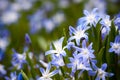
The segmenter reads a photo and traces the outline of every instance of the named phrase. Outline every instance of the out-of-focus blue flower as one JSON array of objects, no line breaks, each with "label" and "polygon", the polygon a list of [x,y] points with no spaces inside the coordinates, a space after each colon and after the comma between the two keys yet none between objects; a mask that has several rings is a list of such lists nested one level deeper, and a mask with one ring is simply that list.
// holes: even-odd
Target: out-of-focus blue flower
[{"label": "out-of-focus blue flower", "polygon": [[60,8],[67,8],[70,4],[69,0],[59,0],[58,4]]},{"label": "out-of-focus blue flower", "polygon": [[9,24],[17,22],[19,17],[20,16],[18,12],[10,10],[6,10],[8,11],[4,11],[1,16],[1,18],[0,18],[3,23],[5,24]]},{"label": "out-of-focus blue flower", "polygon": [[109,52],[115,52],[115,54],[120,55],[120,35],[119,35],[117,36],[116,37],[114,43],[112,42],[110,42],[111,49],[110,47]]},{"label": "out-of-focus blue flower", "polygon": [[16,4],[17,3],[20,5],[21,9],[26,10],[32,9],[31,8],[33,5],[34,0],[21,0],[23,1],[19,0],[16,0]]},{"label": "out-of-focus blue flower", "polygon": [[9,77],[5,77],[5,80],[17,80],[17,77],[16,72],[11,72],[10,75],[10,79]]},{"label": "out-of-focus blue flower", "polygon": [[7,0],[0,0],[0,4],[1,8],[0,6],[0,11],[4,10],[8,7],[9,3],[9,1]]},{"label": "out-of-focus blue flower", "polygon": [[42,21],[45,16],[45,11],[43,10],[39,10],[36,12],[31,16],[30,17],[30,31],[31,33],[35,33],[39,31],[40,29],[41,31],[42,25]]},{"label": "out-of-focus blue flower", "polygon": [[74,28],[70,26],[69,28],[71,37],[70,37],[68,41],[70,41],[74,39],[76,40],[77,45],[80,45],[80,41],[82,38],[86,38],[84,39],[88,40],[87,32],[86,34],[85,31],[90,28],[83,28],[82,25],[79,25],[75,30]]},{"label": "out-of-focus blue flower", "polygon": [[55,27],[55,25],[52,19],[44,19],[43,21],[43,25],[45,28],[47,32],[51,32]]},{"label": "out-of-focus blue flower", "polygon": [[53,53],[52,58],[51,64],[52,64],[57,67],[64,66],[65,64],[63,60],[63,57],[61,56],[55,56]]},{"label": "out-of-focus blue flower", "polygon": [[25,34],[25,40],[27,44],[31,44],[31,40],[28,34]]},{"label": "out-of-focus blue flower", "polygon": [[19,73],[18,76],[17,80],[23,80],[23,78],[22,73]]},{"label": "out-of-focus blue flower", "polygon": [[4,65],[0,64],[0,76],[3,75],[5,75],[7,73],[5,69],[4,70]]},{"label": "out-of-focus blue flower", "polygon": [[114,23],[118,28],[120,31],[120,15],[119,13],[114,21]]},{"label": "out-of-focus blue flower", "polygon": [[42,68],[40,68],[40,70],[41,74],[43,75],[36,80],[52,80],[52,78],[50,78],[59,72],[59,70],[55,70],[51,72],[50,73],[51,65],[50,63],[49,63],[46,69],[46,70]]},{"label": "out-of-focus blue flower", "polygon": [[95,8],[91,11],[93,12],[89,12],[86,10],[84,10],[84,13],[85,17],[80,18],[78,21],[78,25],[82,24],[83,25],[87,26],[89,23],[92,27],[92,24],[95,28],[95,26],[99,20],[99,16],[97,12],[97,8]]},{"label": "out-of-focus blue flower", "polygon": [[0,49],[0,61],[2,61],[5,55],[3,50]]},{"label": "out-of-focus blue flower", "polygon": [[28,63],[26,61],[26,53],[25,52],[22,54],[17,53],[15,52],[12,56],[12,65],[18,69],[18,70],[21,69],[24,63]]},{"label": "out-of-focus blue flower", "polygon": [[41,7],[42,8],[46,11],[48,12],[53,10],[55,7],[54,8],[54,3],[53,3],[50,1],[44,1]]},{"label": "out-of-focus blue flower", "polygon": [[55,50],[50,50],[45,53],[45,55],[51,54],[55,54],[57,56],[66,56],[66,52],[63,50],[66,48],[62,47],[62,42],[63,44],[64,37],[63,37],[58,40],[53,42],[53,44],[55,48]]},{"label": "out-of-focus blue flower", "polygon": [[94,8],[98,8],[99,15],[102,17],[103,16],[106,14],[106,7],[107,9],[106,5],[106,1],[104,0],[89,0],[85,5],[85,10],[89,10],[89,11],[93,9]]},{"label": "out-of-focus blue flower", "polygon": [[4,54],[6,50],[6,49],[10,42],[9,38],[9,34],[7,30],[2,29],[4,27],[0,28],[1,30],[0,31],[0,61],[4,58]]},{"label": "out-of-focus blue flower", "polygon": [[102,64],[101,68],[99,68],[94,64],[93,63],[93,67],[95,71],[91,71],[90,69],[89,74],[89,75],[94,76],[95,76],[96,73],[97,75],[97,76],[95,80],[102,80],[100,79],[105,80],[105,77],[111,77],[115,74],[106,72],[105,71],[107,67],[107,64],[105,63],[103,64]]},{"label": "out-of-focus blue flower", "polygon": [[4,37],[6,38],[0,38],[0,49],[4,51],[7,49],[5,48],[9,45],[9,41],[8,38]]},{"label": "out-of-focus blue flower", "polygon": [[92,48],[92,42],[87,48],[86,43],[86,41],[84,39],[82,43],[82,48],[81,48],[74,46],[75,49],[80,52],[79,54],[81,58],[82,56],[84,62],[85,61],[89,61],[91,59],[95,58],[95,55],[93,54],[94,50]]},{"label": "out-of-focus blue flower", "polygon": [[60,25],[64,20],[65,22],[65,16],[63,12],[58,12],[54,15],[53,15],[52,19],[54,23],[56,26]]}]

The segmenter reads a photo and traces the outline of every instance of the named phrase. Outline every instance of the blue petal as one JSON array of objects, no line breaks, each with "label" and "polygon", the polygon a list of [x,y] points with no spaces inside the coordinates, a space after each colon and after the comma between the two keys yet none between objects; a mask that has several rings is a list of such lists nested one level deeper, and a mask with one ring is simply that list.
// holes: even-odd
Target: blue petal
[{"label": "blue petal", "polygon": [[71,26],[69,26],[70,34],[71,35],[77,31]]},{"label": "blue petal", "polygon": [[43,68],[40,68],[40,73],[41,71],[42,75],[46,72],[45,71]]},{"label": "blue petal", "polygon": [[50,77],[51,77],[58,73],[59,71],[60,70],[55,70],[50,73]]},{"label": "blue petal", "polygon": [[45,51],[45,55],[47,55],[52,54],[58,52],[55,50],[50,50],[46,52]]},{"label": "blue petal", "polygon": [[46,69],[46,71],[48,74],[51,68],[51,64],[49,63]]},{"label": "blue petal", "polygon": [[96,72],[91,70],[87,72],[89,73],[88,74],[91,76],[95,76],[96,74]]},{"label": "blue petal", "polygon": [[112,73],[106,73],[106,76],[111,77],[115,75]]},{"label": "blue petal", "polygon": [[23,80],[23,77],[21,73],[19,73],[18,78],[17,80]]},{"label": "blue petal", "polygon": [[92,11],[93,14],[97,14],[96,13],[98,9],[99,8],[94,8]]},{"label": "blue petal", "polygon": [[93,63],[92,62],[92,66],[96,71],[98,69],[96,65]]},{"label": "blue petal", "polygon": [[100,80],[100,77],[98,75],[95,80]]},{"label": "blue petal", "polygon": [[86,41],[84,39],[82,42],[82,47],[85,48],[86,48]]},{"label": "blue petal", "polygon": [[90,13],[86,10],[83,11],[83,12],[85,16],[88,16],[89,14]]},{"label": "blue petal", "polygon": [[66,65],[68,66],[66,67],[70,68],[74,65],[71,63],[70,63]]},{"label": "blue petal", "polygon": [[109,52],[113,52],[113,49],[111,48],[110,47]]},{"label": "blue petal", "polygon": [[80,78],[80,77],[84,71],[85,70],[81,70],[79,74],[78,73],[78,78]]},{"label": "blue petal", "polygon": [[103,64],[102,64],[101,68],[102,70],[106,70],[107,66],[107,64],[105,63]]},{"label": "blue petal", "polygon": [[80,39],[76,39],[76,44],[79,45],[80,45]]},{"label": "blue petal", "polygon": [[102,80],[106,80],[104,75],[103,77],[102,75]]}]

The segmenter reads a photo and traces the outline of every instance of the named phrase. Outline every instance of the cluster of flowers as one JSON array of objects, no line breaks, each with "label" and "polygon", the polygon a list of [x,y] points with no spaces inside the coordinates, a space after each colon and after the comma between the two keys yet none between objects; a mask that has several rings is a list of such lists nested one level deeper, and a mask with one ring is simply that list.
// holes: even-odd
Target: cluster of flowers
[{"label": "cluster of flowers", "polygon": [[[64,22],[66,18],[64,17],[66,17],[65,14],[62,9],[68,8],[70,4],[75,3],[79,3],[83,1],[81,0],[75,0],[71,1],[67,0],[60,0],[56,1],[56,3],[55,5],[52,1],[50,2],[51,1],[46,1],[42,2],[42,6],[41,4],[40,9],[37,10],[34,14],[30,16],[30,32],[32,33],[36,33],[42,29],[43,28],[45,28],[47,32],[49,32],[53,31],[55,27],[59,26],[62,22]],[[52,12],[54,12],[55,10],[55,13],[51,16],[49,18],[47,15]],[[57,9],[61,9],[60,10],[56,12],[55,9],[56,11],[56,7]]]},{"label": "cluster of flowers", "polygon": [[[8,0],[0,0],[0,5],[1,5],[0,9],[1,13],[0,18],[0,23],[2,24],[9,25],[13,23],[17,23],[19,18],[20,18],[21,15],[21,11],[26,11],[31,10],[32,6],[36,3],[38,2],[41,3],[40,9],[35,12],[30,18],[29,20],[30,22],[29,21],[30,25],[30,31],[31,33],[35,33],[39,31],[42,27],[46,27],[44,28],[48,31],[46,32],[51,32],[55,27],[62,23],[65,19],[64,13],[61,11],[57,11],[51,18],[49,18],[45,15],[48,15],[45,13],[49,13],[52,12],[55,5],[51,0],[51,2],[49,1],[30,0],[13,0],[13,2]],[[78,3],[82,2],[80,1],[82,0],[74,0],[71,2],[72,1],[66,0],[58,0],[57,2],[58,8],[66,8],[73,2]]]},{"label": "cluster of flowers", "polygon": [[14,2],[10,2],[9,0],[0,0],[0,5],[1,5],[0,9],[1,13],[0,20],[1,23],[6,24],[16,23],[18,20],[20,16],[20,11],[25,10],[23,11],[28,10],[32,7],[34,1],[32,0],[21,0],[23,1],[19,0],[14,0]]},{"label": "cluster of flowers", "polygon": [[[97,67],[97,62],[100,62],[96,60],[95,51],[92,47],[94,45],[91,41],[89,44],[89,39],[87,30],[92,29],[90,28],[95,27],[96,29],[96,25],[100,23],[101,24],[101,28],[100,28],[102,36],[101,34],[102,41],[107,35],[108,35],[111,30],[111,21],[109,15],[105,15],[105,17],[103,18],[97,13],[97,9],[96,8],[91,12],[89,12],[85,10],[84,11],[85,16],[79,19],[78,21],[78,25],[76,28],[70,27],[69,26],[70,36],[67,42],[67,43],[68,44],[63,47],[64,38],[66,37],[63,37],[56,41],[55,40],[51,46],[51,50],[48,51],[44,54],[47,55],[51,55],[51,61],[48,63],[43,62],[45,61],[40,60],[40,62],[45,68],[46,66],[46,71],[44,68],[40,67],[40,71],[42,75],[41,77],[37,76],[37,80],[52,80],[52,78],[51,77],[57,74],[65,76],[63,75],[69,75],[69,77],[64,79],[67,79],[65,80],[72,79],[78,79],[82,77],[82,74],[84,74],[84,71],[87,71],[89,76],[96,76],[95,80],[101,80],[99,79],[105,80],[105,77],[110,77],[116,74],[112,73],[109,73],[105,71],[107,68],[107,63],[103,63],[101,67],[102,68]],[[16,67],[18,68],[16,69],[22,69],[24,63],[27,63],[26,58],[27,52],[26,54],[25,50],[23,54],[20,54],[14,51],[12,62],[13,66]],[[120,54],[120,35],[117,35],[114,42],[111,42],[110,45],[111,47],[108,52],[113,52],[118,55]],[[115,29],[119,30],[120,24],[119,20],[120,18],[119,16],[117,16],[114,22],[117,28]],[[11,79],[17,78],[17,76],[15,73],[11,73]],[[29,43],[31,43],[31,41],[28,35],[26,35],[26,41]],[[63,67],[66,67],[71,69],[71,71],[64,71]],[[32,53],[28,53],[31,60],[33,58],[33,54]],[[0,69],[1,73],[3,71],[4,73],[4,67],[1,67]],[[57,70],[50,72],[52,67]],[[70,61],[66,62],[67,58]],[[7,80],[11,80],[7,77],[6,78]],[[69,56],[71,55],[71,52],[73,57]],[[76,74],[78,72],[79,72],[77,75],[76,77]],[[18,76],[19,77],[21,74]],[[92,35],[91,36],[92,38]]]},{"label": "cluster of flowers", "polygon": [[[88,30],[92,29],[90,28],[96,28],[100,22],[101,25],[100,30],[101,34],[101,38],[103,41],[108,34],[109,36],[109,34],[111,30],[111,24],[112,22],[109,15],[105,15],[105,17],[104,18],[100,16],[99,15],[96,8],[91,12],[86,11],[88,10],[84,10],[84,12],[85,16],[79,19],[78,22],[78,26],[75,28],[74,29],[71,25],[69,28],[70,34],[70,36],[66,43],[68,44],[63,46],[63,43],[66,41],[63,39],[67,37],[63,37],[58,40],[54,41],[50,48],[51,48],[49,51],[45,52],[45,55],[50,55],[51,58],[49,63],[47,63],[42,60],[38,61],[45,67],[46,67],[46,71],[44,68],[40,67],[41,76],[39,77],[38,75],[36,76],[37,80],[52,80],[52,78],[51,77],[58,74],[59,76],[61,75],[63,76],[68,75],[68,77],[64,77],[65,80],[69,80],[70,79],[75,80],[81,78],[84,73],[85,72],[87,71],[89,76],[95,76],[95,80],[101,80],[99,79],[105,80],[105,77],[111,77],[117,74],[107,72],[105,71],[107,68],[107,63],[103,63],[101,66],[101,68],[97,67],[97,63],[99,62],[96,57],[95,51],[92,46],[94,45],[98,46],[94,43],[89,41],[90,37],[92,38],[96,38],[92,34],[89,38]],[[15,51],[12,52],[14,52],[12,60],[12,65],[15,67],[17,67],[17,70],[22,69],[24,63],[28,63],[27,60],[28,55],[31,60],[33,59],[33,53],[27,53],[25,49],[23,54],[20,54]],[[120,36],[118,33],[115,38],[115,41],[110,43],[111,48],[109,48],[108,52],[113,52],[118,55],[120,54]],[[11,79],[5,76],[6,80],[8,80],[20,78],[17,80],[22,80],[22,77],[20,73],[17,77],[16,72],[12,73],[11,74]],[[120,20],[119,14],[114,21],[114,22],[116,26],[116,30],[118,31],[120,26],[119,23],[120,25],[119,18]],[[27,44],[28,43],[31,44],[31,42],[30,38],[27,33],[27,35],[25,36]],[[0,72],[5,72],[4,68],[2,65],[0,69]],[[51,72],[51,68],[55,69],[57,69]],[[69,68],[67,70],[63,69],[65,68]],[[35,66],[39,68],[39,65]],[[55,76],[54,78],[56,78]],[[72,56],[74,57],[71,57]]]}]

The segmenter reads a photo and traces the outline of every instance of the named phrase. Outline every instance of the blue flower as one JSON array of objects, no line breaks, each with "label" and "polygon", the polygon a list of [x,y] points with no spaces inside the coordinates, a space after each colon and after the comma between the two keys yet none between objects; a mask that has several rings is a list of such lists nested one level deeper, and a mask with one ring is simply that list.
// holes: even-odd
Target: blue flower
[{"label": "blue flower", "polygon": [[[110,16],[108,15],[107,15],[103,18],[102,19],[100,22],[104,27],[108,28],[110,28],[111,24]],[[109,30],[111,29],[107,29]]]},{"label": "blue flower", "polygon": [[4,51],[5,51],[7,46],[9,45],[9,41],[7,37],[3,37],[5,38],[0,38],[0,49]]},{"label": "blue flower", "polygon": [[89,23],[92,27],[93,24],[95,28],[95,26],[99,20],[99,16],[97,12],[97,8],[95,8],[91,11],[93,12],[89,12],[86,10],[84,10],[84,13],[85,17],[80,18],[78,21],[78,25],[83,24],[84,25],[88,25]]},{"label": "blue flower", "polygon": [[109,34],[111,23],[110,17],[111,16],[107,15],[101,19],[103,20],[99,22],[101,23],[103,27],[102,28],[102,32],[101,30],[102,34],[103,40],[105,36]]},{"label": "blue flower", "polygon": [[0,64],[0,76],[3,75],[5,75],[7,73],[5,69],[4,70],[4,65]]},{"label": "blue flower", "polygon": [[120,55],[120,35],[119,35],[117,36],[116,37],[114,43],[112,42],[110,42],[111,49],[110,47],[109,52],[114,52],[119,55]]},{"label": "blue flower", "polygon": [[79,78],[83,72],[83,71],[88,70],[86,71],[91,70],[90,64],[86,61],[83,61],[83,58],[79,56],[81,55],[77,54],[77,50],[75,53],[74,51],[73,57],[70,57],[69,59],[71,63],[67,64],[68,69],[69,68],[72,68],[71,76],[72,74],[72,77],[77,70],[81,70],[79,74],[78,75]]},{"label": "blue flower", "polygon": [[68,41],[70,41],[74,39],[75,39],[77,45],[80,45],[80,40],[83,38],[85,38],[87,41],[88,39],[87,33],[84,32],[89,28],[85,28],[81,25],[79,25],[75,30],[74,28],[70,26],[69,28],[71,37],[70,37]]},{"label": "blue flower", "polygon": [[24,63],[27,63],[26,58],[26,53],[25,52],[22,54],[17,53],[15,52],[12,56],[12,65],[18,69],[18,70],[21,69]]},{"label": "blue flower", "polygon": [[82,60],[79,55],[79,54],[76,53],[78,52],[74,52],[73,55],[73,57],[69,57],[69,59],[71,63],[67,64],[68,69],[69,68],[72,68],[72,73],[75,73],[77,69],[77,65],[78,65],[81,60],[82,62]]},{"label": "blue flower", "polygon": [[93,58],[95,58],[95,55],[93,54],[94,50],[92,48],[92,42],[87,48],[86,43],[86,41],[84,39],[82,43],[82,48],[81,48],[74,46],[74,48],[78,51],[79,51],[80,58],[81,56],[85,62],[87,60],[88,61]]},{"label": "blue flower", "polygon": [[33,34],[39,31],[40,29],[41,31],[41,29],[43,25],[42,26],[42,21],[45,16],[45,11],[43,10],[38,10],[38,11],[34,13],[34,14],[29,17],[30,21],[30,32]]},{"label": "blue flower", "polygon": [[119,13],[114,21],[114,23],[118,28],[120,31],[120,15]]},{"label": "blue flower", "polygon": [[20,1],[22,0],[16,0],[16,3],[19,4],[19,7],[24,10],[28,10],[31,9],[31,8],[33,4],[34,0],[26,0],[28,1],[24,0]]},{"label": "blue flower", "polygon": [[22,73],[19,73],[18,76],[17,80],[23,80],[23,78]]},{"label": "blue flower", "polygon": [[59,70],[55,70],[51,72],[50,73],[51,65],[50,63],[49,63],[45,71],[43,68],[40,68],[40,70],[41,74],[43,75],[36,80],[52,80],[52,78],[50,78],[59,72]]},{"label": "blue flower", "polygon": [[51,64],[52,64],[57,67],[59,68],[60,66],[64,66],[65,64],[62,56],[55,56],[53,53],[52,58]]},{"label": "blue flower", "polygon": [[8,11],[4,11],[1,17],[1,21],[5,24],[11,24],[17,22],[20,16],[20,14],[18,12],[10,10],[6,10]]},{"label": "blue flower", "polygon": [[11,72],[10,75],[10,79],[9,77],[5,77],[5,80],[17,80],[17,77],[16,72]]},{"label": "blue flower", "polygon": [[27,44],[31,44],[31,40],[28,34],[25,34],[25,40]]},{"label": "blue flower", "polygon": [[51,54],[55,54],[57,56],[61,56],[59,55],[66,56],[66,52],[63,50],[66,48],[62,47],[62,42],[63,44],[64,37],[63,37],[58,40],[53,42],[53,44],[55,48],[55,50],[50,50],[45,53],[45,55]]},{"label": "blue flower", "polygon": [[51,32],[55,27],[56,26],[52,19],[44,19],[43,21],[43,25],[45,28],[47,32]]},{"label": "blue flower", "polygon": [[111,77],[115,74],[106,72],[105,71],[107,67],[107,64],[105,63],[103,64],[102,64],[101,68],[99,68],[94,64],[93,63],[93,67],[95,71],[91,71],[90,69],[89,74],[89,75],[94,76],[97,74],[97,76],[95,80],[102,80],[100,79],[105,80],[105,77]]}]

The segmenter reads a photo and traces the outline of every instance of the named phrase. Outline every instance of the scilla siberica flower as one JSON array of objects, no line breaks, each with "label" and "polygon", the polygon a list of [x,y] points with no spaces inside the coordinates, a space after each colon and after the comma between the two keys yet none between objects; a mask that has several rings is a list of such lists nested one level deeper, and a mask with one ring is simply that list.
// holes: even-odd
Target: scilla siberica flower
[{"label": "scilla siberica flower", "polygon": [[5,80],[17,80],[17,77],[16,72],[11,72],[10,75],[10,79],[9,77],[5,77]]},{"label": "scilla siberica flower", "polygon": [[4,70],[4,65],[0,64],[0,76],[3,75],[5,75],[7,73],[5,69]]},{"label": "scilla siberica flower", "polygon": [[73,55],[74,58],[70,57],[69,59],[71,63],[67,64],[68,69],[69,68],[72,68],[71,76],[72,74],[72,77],[77,70],[81,70],[78,76],[79,78],[80,76],[83,72],[85,70],[91,70],[89,63],[86,62],[88,61],[83,61],[83,58],[79,56],[81,55],[77,54],[76,50]]},{"label": "scilla siberica flower", "polygon": [[43,68],[40,68],[40,70],[41,74],[43,75],[36,80],[52,80],[52,78],[50,78],[59,72],[59,70],[55,70],[51,72],[50,73],[51,65],[50,63],[49,63],[45,71]]},{"label": "scilla siberica flower", "polygon": [[94,25],[94,28],[97,23],[99,19],[99,16],[97,12],[97,8],[95,8],[91,11],[93,12],[89,12],[86,10],[84,10],[84,13],[85,17],[80,18],[78,21],[78,25],[81,24],[86,25],[90,24],[91,26]]},{"label": "scilla siberica flower", "polygon": [[66,56],[66,52],[63,50],[66,48],[62,47],[62,42],[63,44],[64,37],[63,37],[58,40],[53,42],[53,44],[55,48],[55,50],[50,50],[45,53],[45,55],[51,54],[55,54],[57,56],[61,56],[59,55]]},{"label": "scilla siberica flower", "polygon": [[75,30],[74,28],[70,26],[69,28],[71,37],[70,37],[68,41],[74,40],[75,39],[77,45],[80,45],[80,41],[82,38],[86,38],[84,39],[88,40],[87,32],[86,34],[85,31],[90,28],[85,28],[81,25],[79,25]]},{"label": "scilla siberica flower", "polygon": [[22,54],[18,54],[20,53],[15,52],[12,57],[12,65],[18,69],[18,70],[21,69],[24,63],[28,63],[26,61],[26,53],[25,52]]},{"label": "scilla siberica flower", "polygon": [[80,58],[81,56],[85,62],[87,59],[87,61],[93,58],[95,58],[95,55],[93,54],[94,50],[92,50],[92,42],[87,48],[86,43],[86,41],[84,39],[82,43],[82,48],[81,48],[74,46],[74,48],[78,51],[79,51]]},{"label": "scilla siberica flower", "polygon": [[120,35],[116,36],[116,37],[114,42],[110,42],[110,43],[111,49],[110,47],[109,52],[115,52],[115,54],[120,55]]},{"label": "scilla siberica flower", "polygon": [[120,30],[120,15],[119,13],[114,21],[115,26],[116,25],[119,30]]},{"label": "scilla siberica flower", "polygon": [[103,18],[101,19],[103,20],[99,22],[101,23],[103,27],[102,30],[102,34],[105,35],[109,34],[111,23],[110,17],[111,16],[107,15]]},{"label": "scilla siberica flower", "polygon": [[78,52],[74,52],[73,55],[73,57],[69,57],[69,59],[71,63],[67,64],[67,65],[68,68],[72,68],[72,72],[75,73],[77,69],[77,66],[80,60],[81,61],[82,60],[79,55],[79,54],[76,53]]},{"label": "scilla siberica flower", "polygon": [[51,64],[52,64],[57,67],[59,68],[60,66],[64,66],[65,64],[62,56],[57,56],[54,54],[53,53],[52,58]]},{"label": "scilla siberica flower", "polygon": [[93,67],[95,71],[91,71],[90,69],[89,74],[89,75],[94,76],[97,74],[97,76],[95,80],[102,80],[100,79],[105,80],[106,80],[105,77],[111,77],[115,74],[106,72],[105,71],[107,67],[107,64],[105,63],[103,64],[102,64],[101,68],[99,68],[94,64],[93,63]]}]

